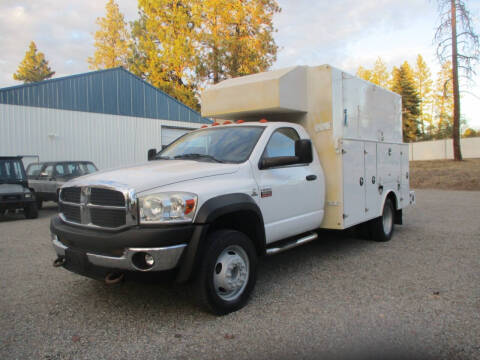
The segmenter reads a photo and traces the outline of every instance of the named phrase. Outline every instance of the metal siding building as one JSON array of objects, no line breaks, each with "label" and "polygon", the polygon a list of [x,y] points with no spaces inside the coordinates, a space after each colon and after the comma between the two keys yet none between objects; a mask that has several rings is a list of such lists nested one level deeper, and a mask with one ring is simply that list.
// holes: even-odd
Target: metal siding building
[{"label": "metal siding building", "polygon": [[41,161],[70,160],[90,160],[95,162],[99,168],[104,168],[129,164],[146,160],[147,149],[154,147],[159,148],[185,132],[212,122],[198,113],[122,68],[113,68],[23,85],[0,89],[0,155],[38,155]]}]

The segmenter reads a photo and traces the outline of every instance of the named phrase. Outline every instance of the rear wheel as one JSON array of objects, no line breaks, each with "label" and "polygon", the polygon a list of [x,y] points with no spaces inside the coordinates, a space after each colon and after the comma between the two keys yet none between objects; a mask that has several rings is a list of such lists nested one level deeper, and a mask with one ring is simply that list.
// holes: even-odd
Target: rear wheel
[{"label": "rear wheel", "polygon": [[251,241],[247,236],[240,232],[232,230],[220,230],[211,234],[208,238],[208,244],[203,257],[194,285],[197,298],[202,305],[215,314],[222,315],[238,310],[245,306],[255,285],[256,277],[256,267],[257,257],[255,247]]},{"label": "rear wheel", "polygon": [[38,210],[37,203],[35,202],[30,202],[24,209],[25,217],[28,219],[33,219],[38,217]]},{"label": "rear wheel", "polygon": [[384,205],[383,211],[381,216],[371,221],[371,232],[373,240],[380,242],[390,241],[394,231],[394,216],[395,212],[392,200],[389,198],[387,198]]}]

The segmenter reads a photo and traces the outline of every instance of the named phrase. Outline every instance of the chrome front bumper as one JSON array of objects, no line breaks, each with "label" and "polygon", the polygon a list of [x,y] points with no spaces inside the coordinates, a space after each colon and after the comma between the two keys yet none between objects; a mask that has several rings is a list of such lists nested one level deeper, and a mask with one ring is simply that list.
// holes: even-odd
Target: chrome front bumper
[{"label": "chrome front bumper", "polygon": [[[93,265],[106,268],[134,271],[150,272],[153,271],[163,271],[172,269],[176,267],[181,256],[187,244],[181,244],[172,246],[155,248],[127,248],[121,257],[114,257],[90,253],[86,253],[88,261]],[[149,254],[154,258],[154,262],[153,266],[147,269],[143,269],[134,265],[132,258],[135,254],[140,252]],[[64,257],[68,247],[59,241],[56,235],[52,233],[52,240],[53,246],[58,256]]]}]

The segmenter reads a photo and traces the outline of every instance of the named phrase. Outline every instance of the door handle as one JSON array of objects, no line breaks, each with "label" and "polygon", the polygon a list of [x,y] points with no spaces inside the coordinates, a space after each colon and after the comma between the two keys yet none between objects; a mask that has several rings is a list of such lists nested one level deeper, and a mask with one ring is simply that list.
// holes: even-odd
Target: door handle
[{"label": "door handle", "polygon": [[313,175],[307,175],[306,178],[307,181],[312,181],[317,179],[317,176],[312,174]]}]

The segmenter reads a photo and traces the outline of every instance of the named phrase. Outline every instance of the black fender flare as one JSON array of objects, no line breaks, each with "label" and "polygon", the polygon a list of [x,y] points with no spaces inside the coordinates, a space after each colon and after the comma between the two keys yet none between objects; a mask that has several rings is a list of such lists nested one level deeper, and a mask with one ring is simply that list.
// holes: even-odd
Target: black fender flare
[{"label": "black fender flare", "polygon": [[221,195],[207,200],[200,208],[195,218],[195,223],[196,227],[189,243],[183,254],[176,280],[179,283],[185,282],[189,280],[194,269],[199,263],[210,225],[217,219],[224,215],[226,215],[240,211],[249,211],[255,213],[259,221],[255,228],[256,232],[255,246],[260,254],[265,254],[266,250],[266,240],[263,216],[257,204],[249,195],[242,193],[232,193],[234,194]]}]

